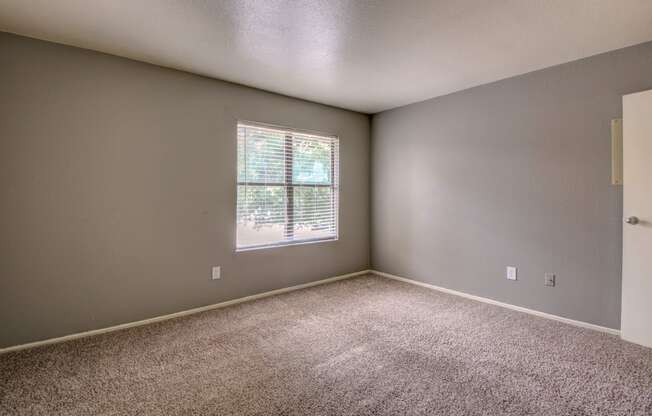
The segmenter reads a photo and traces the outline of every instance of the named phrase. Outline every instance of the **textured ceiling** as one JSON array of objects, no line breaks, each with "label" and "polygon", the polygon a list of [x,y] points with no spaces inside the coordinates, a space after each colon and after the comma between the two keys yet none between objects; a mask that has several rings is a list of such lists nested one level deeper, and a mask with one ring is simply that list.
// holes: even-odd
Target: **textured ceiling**
[{"label": "textured ceiling", "polygon": [[603,52],[652,40],[652,0],[430,0],[202,0],[1,0],[0,5],[0,30],[95,50],[226,80],[304,99],[368,113],[372,113]]}]

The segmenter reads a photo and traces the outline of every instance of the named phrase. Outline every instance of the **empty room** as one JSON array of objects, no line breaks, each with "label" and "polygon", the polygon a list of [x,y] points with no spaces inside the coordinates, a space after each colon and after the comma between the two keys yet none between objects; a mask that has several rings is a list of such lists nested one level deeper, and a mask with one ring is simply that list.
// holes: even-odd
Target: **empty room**
[{"label": "empty room", "polygon": [[0,415],[317,415],[652,416],[652,0],[1,0],[0,13]]}]

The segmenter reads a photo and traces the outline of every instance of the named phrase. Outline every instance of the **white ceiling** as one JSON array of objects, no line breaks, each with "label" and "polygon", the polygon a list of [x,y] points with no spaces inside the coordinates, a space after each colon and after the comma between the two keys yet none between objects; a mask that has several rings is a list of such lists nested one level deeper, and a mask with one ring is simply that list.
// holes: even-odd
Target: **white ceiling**
[{"label": "white ceiling", "polygon": [[254,0],[1,0],[0,5],[0,30],[95,50],[217,78],[309,100],[368,113],[376,112],[603,52],[652,40],[652,0]]}]

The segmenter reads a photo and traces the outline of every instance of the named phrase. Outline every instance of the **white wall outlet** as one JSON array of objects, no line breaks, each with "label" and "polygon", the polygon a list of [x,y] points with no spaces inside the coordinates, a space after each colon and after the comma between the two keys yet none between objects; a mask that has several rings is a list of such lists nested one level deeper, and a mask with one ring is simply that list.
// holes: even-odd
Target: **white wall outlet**
[{"label": "white wall outlet", "polygon": [[545,286],[555,287],[555,274],[553,273],[545,273],[544,276],[544,282]]},{"label": "white wall outlet", "polygon": [[506,278],[509,280],[517,280],[517,268],[513,266],[508,266],[506,272]]},{"label": "white wall outlet", "polygon": [[214,266],[212,269],[212,280],[222,279],[221,278],[221,266]]}]

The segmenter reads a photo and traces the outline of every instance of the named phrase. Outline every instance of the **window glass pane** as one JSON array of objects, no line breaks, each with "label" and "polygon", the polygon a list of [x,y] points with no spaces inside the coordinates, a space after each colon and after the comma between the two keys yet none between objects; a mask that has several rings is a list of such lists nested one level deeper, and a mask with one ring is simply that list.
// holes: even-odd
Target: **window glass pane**
[{"label": "window glass pane", "polygon": [[285,225],[287,221],[286,208],[286,197],[285,186],[251,186],[239,185],[237,199],[237,242],[239,247],[277,243],[285,240]]},{"label": "window glass pane", "polygon": [[294,188],[294,235],[295,239],[313,239],[334,236],[336,224],[334,216],[336,211],[334,207],[335,202],[332,188],[326,187],[316,187],[298,186]]},{"label": "window glass pane", "polygon": [[285,135],[281,132],[277,133],[272,131],[247,127],[241,129],[242,138],[239,142],[239,150],[238,182],[285,183]]},{"label": "window glass pane", "polygon": [[300,136],[293,139],[293,182],[303,184],[331,184],[332,154],[332,146],[330,141],[320,140],[316,140],[308,138],[301,138]]}]

